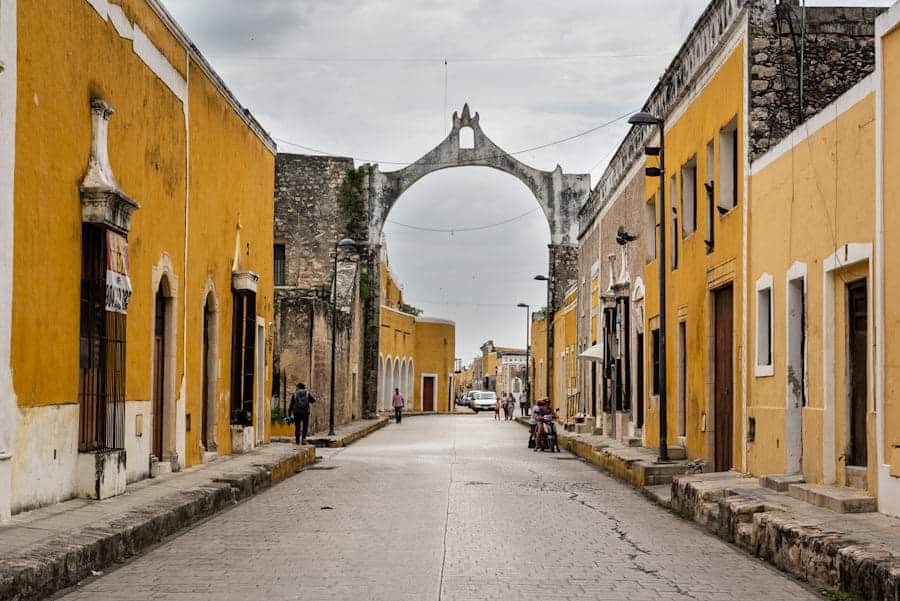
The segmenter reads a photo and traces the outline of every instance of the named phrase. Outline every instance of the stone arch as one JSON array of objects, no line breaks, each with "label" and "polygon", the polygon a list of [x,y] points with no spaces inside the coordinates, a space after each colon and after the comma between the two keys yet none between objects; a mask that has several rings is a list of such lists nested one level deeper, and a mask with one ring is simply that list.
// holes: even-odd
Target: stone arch
[{"label": "stone arch", "polygon": [[201,296],[202,302],[200,376],[201,395],[200,399],[201,421],[201,429],[199,440],[202,452],[217,452],[217,429],[219,409],[218,389],[219,341],[219,305],[212,276],[208,276],[204,290]]},{"label": "stone arch", "polygon": [[[379,240],[382,228],[391,209],[402,194],[421,178],[430,173],[447,168],[469,166],[490,167],[517,177],[531,191],[541,207],[550,227],[552,244],[574,244],[577,239],[577,213],[588,197],[591,191],[589,174],[565,174],[559,165],[552,171],[543,171],[524,164],[490,140],[480,127],[480,117],[477,112],[472,116],[467,103],[460,114],[453,112],[451,131],[443,141],[415,162],[397,171],[382,172],[374,165],[370,170],[369,201],[369,240]],[[471,148],[460,145],[460,131],[471,129],[474,142]]]},{"label": "stone arch", "polygon": [[384,401],[385,367],[385,359],[383,355],[379,353],[377,380],[377,395],[378,403],[384,410]]},{"label": "stone arch", "polygon": [[401,383],[401,379],[400,364],[399,360],[395,360],[394,366],[394,370],[392,376],[392,381],[391,394],[393,396],[394,388],[400,388],[402,384]]},{"label": "stone arch", "polygon": [[406,381],[406,384],[408,392],[407,397],[407,401],[411,409],[414,404],[415,391],[414,378],[415,371],[414,370],[414,363],[413,359],[409,359]]}]

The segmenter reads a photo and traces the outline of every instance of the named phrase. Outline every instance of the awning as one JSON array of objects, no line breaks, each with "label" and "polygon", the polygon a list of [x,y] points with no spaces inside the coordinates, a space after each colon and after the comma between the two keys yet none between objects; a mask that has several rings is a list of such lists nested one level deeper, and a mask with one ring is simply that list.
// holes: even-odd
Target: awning
[{"label": "awning", "polygon": [[590,347],[577,356],[580,358],[589,360],[594,361],[603,361],[604,355],[603,346],[601,342]]}]

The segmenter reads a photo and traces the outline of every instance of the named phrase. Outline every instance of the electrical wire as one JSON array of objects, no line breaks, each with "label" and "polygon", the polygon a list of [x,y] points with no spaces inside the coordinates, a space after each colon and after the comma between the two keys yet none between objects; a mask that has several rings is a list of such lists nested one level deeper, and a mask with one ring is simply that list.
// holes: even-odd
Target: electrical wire
[{"label": "electrical wire", "polygon": [[[283,138],[272,136],[275,140],[284,144],[326,156],[346,158],[350,158],[358,162],[405,166],[413,164],[425,166],[432,166],[445,167],[466,165],[468,163],[444,162],[430,162],[390,161],[337,154],[301,144]],[[612,125],[628,117],[639,109],[633,109],[615,118],[570,136],[527,148],[487,157],[479,157],[475,160],[483,161],[528,153],[571,141]],[[477,166],[478,162],[469,164]]]},{"label": "electrical wire", "polygon": [[451,228],[436,228],[406,224],[388,219],[386,222],[395,225],[418,231],[441,233],[452,233],[479,231],[493,228],[508,224],[523,218],[531,214],[541,210],[540,206],[521,214],[501,221],[483,225]]},{"label": "electrical wire", "polygon": [[313,57],[266,55],[257,55],[213,54],[208,56],[215,59],[282,62],[289,63],[393,63],[408,64],[425,63],[514,63],[593,60],[616,59],[651,58],[671,56],[673,52],[657,53],[614,53],[608,53],[585,55],[529,56],[511,57],[465,57],[449,58],[427,57],[418,58],[406,57]]},{"label": "electrical wire", "polygon": [[447,306],[474,307],[516,308],[517,304],[511,303],[481,303],[463,302],[445,301],[431,300],[411,299],[405,302],[414,305],[421,305],[426,304]]}]

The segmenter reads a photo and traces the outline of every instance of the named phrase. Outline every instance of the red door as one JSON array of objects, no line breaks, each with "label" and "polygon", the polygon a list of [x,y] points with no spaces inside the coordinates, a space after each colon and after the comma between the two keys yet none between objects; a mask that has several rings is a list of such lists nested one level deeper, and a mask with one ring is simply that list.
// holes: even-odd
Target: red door
[{"label": "red door", "polygon": [[434,402],[435,380],[434,376],[423,376],[423,411],[434,411]]}]

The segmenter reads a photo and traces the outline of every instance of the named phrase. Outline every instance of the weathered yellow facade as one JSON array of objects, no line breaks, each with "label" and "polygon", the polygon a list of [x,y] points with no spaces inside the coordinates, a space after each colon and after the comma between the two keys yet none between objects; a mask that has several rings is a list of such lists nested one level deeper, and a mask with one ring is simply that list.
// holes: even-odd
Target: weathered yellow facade
[{"label": "weathered yellow facade", "polygon": [[[104,101],[114,112],[108,118],[108,143],[96,143],[99,152],[108,152],[109,167],[122,193],[138,202],[127,237],[132,297],[126,311],[123,438],[129,482],[149,475],[154,386],[164,387],[163,458],[176,470],[203,461],[202,422],[213,414],[208,452],[231,453],[230,389],[232,320],[231,293],[233,272],[252,272],[256,277],[256,323],[262,343],[253,390],[253,425],[268,423],[269,404],[264,402],[270,357],[269,324],[272,318],[272,206],[275,144],[234,99],[165,11],[154,0],[127,0],[93,4],[85,0],[63,0],[49,9],[44,3],[18,2],[18,71],[15,151],[12,355],[11,360],[18,411],[12,462],[12,512],[58,501],[76,495],[79,428],[79,292],[81,288],[82,203],[79,187],[87,171],[97,127],[92,127],[92,101]],[[215,375],[209,378],[207,414],[202,408],[201,355],[206,301],[210,301]],[[154,323],[157,291],[165,296],[165,378],[154,384]],[[256,430],[252,443],[268,439],[265,427]]]},{"label": "weathered yellow facade", "polygon": [[381,272],[381,297],[384,301],[380,309],[379,366],[378,376],[379,388],[379,410],[391,412],[391,402],[394,389],[399,389],[406,399],[408,411],[452,411],[454,407],[452,399],[455,355],[455,325],[452,321],[413,315],[399,310],[403,303],[403,294],[386,261],[382,260],[380,264]]},{"label": "weathered yellow facade", "polygon": [[533,316],[531,324],[531,348],[530,371],[529,375],[532,388],[533,401],[549,397],[548,382],[552,382],[552,374],[548,374],[549,368],[547,353],[547,325],[550,320],[545,312]]},{"label": "weathered yellow facade", "polygon": [[573,287],[566,293],[563,306],[554,313],[552,323],[554,360],[551,370],[552,387],[550,396],[552,407],[559,412],[560,419],[566,421],[573,417],[576,411],[577,379],[576,327],[577,307],[577,288]]},{"label": "weathered yellow facade", "polygon": [[848,333],[848,285],[861,284],[866,291],[865,351],[861,357],[870,371],[874,360],[872,260],[875,225],[875,95],[872,77],[865,79],[753,164],[750,178],[749,269],[749,358],[748,414],[754,439],[748,442],[748,470],[755,475],[802,473],[807,482],[847,483],[847,464],[855,464],[868,491],[876,492],[874,400],[874,381],[863,382],[865,415],[861,415],[869,448],[868,461],[853,458],[850,449],[850,367]]},{"label": "weathered yellow facade", "polygon": [[[717,466],[722,469],[743,469],[741,438],[742,430],[740,353],[742,324],[743,188],[743,161],[737,160],[734,181],[734,203],[724,211],[716,210],[713,219],[715,231],[714,249],[708,253],[706,227],[708,210],[703,183],[712,179],[718,190],[723,132],[736,127],[736,157],[742,157],[744,94],[744,42],[743,38],[733,48],[721,50],[721,62],[715,63],[703,83],[673,111],[666,124],[664,170],[667,215],[677,215],[677,228],[671,219],[666,219],[667,317],[667,441],[670,446],[685,444],[688,457],[713,461],[715,457],[714,396],[712,373],[714,352],[715,297],[718,292],[729,287],[732,291],[732,336],[731,443],[724,451],[724,464]],[[653,391],[652,337],[648,336],[645,346],[645,389],[650,395],[645,418],[645,440],[654,447],[659,438],[659,402]],[[645,284],[645,333],[658,329],[659,302],[658,257],[646,263],[643,277]],[[692,189],[696,203],[693,209],[694,230],[685,231],[686,212],[685,189]],[[649,204],[659,197],[659,177],[649,177],[646,183],[646,198]],[[677,351],[680,327],[686,336],[683,359]],[[672,267],[673,247],[677,254],[677,266]],[[656,165],[656,159],[649,157],[647,165]]]}]

